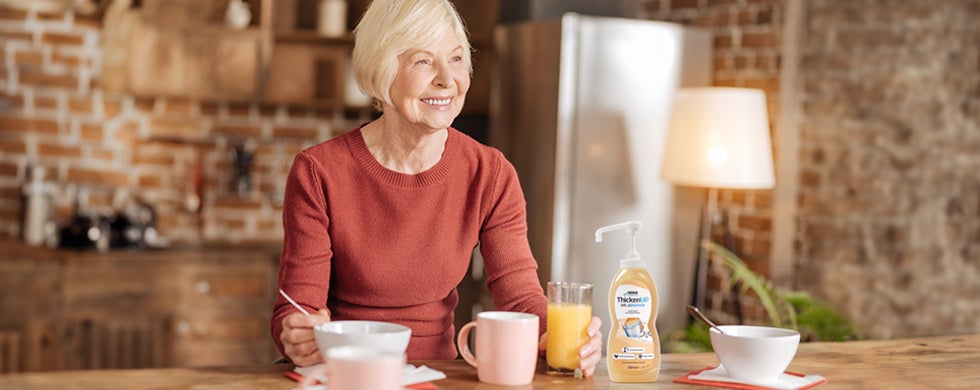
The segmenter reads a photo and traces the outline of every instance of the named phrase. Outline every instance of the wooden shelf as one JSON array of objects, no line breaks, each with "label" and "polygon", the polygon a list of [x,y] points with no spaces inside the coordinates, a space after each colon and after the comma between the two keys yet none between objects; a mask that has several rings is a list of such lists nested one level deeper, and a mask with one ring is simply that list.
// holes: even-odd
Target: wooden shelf
[{"label": "wooden shelf", "polygon": [[336,45],[353,45],[353,36],[350,32],[340,37],[328,37],[321,34],[314,30],[291,30],[289,31],[277,31],[274,35],[274,40],[278,43],[302,43],[313,44]]}]

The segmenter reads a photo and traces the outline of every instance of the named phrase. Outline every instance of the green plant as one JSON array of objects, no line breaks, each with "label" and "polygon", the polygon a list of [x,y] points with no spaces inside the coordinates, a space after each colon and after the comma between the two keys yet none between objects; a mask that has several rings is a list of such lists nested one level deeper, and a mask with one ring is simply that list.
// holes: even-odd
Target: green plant
[{"label": "green plant", "polygon": [[[764,308],[772,326],[795,329],[801,332],[801,341],[841,341],[859,339],[860,335],[855,325],[827,304],[817,300],[806,292],[781,289],[775,286],[767,279],[751,270],[739,257],[723,246],[708,240],[702,240],[701,245],[708,252],[710,261],[720,261],[731,273],[730,281],[743,297],[749,292],[756,297]],[[683,328],[667,334],[663,343],[670,352],[688,352],[711,351],[710,340],[707,327],[699,322],[694,322]]]}]

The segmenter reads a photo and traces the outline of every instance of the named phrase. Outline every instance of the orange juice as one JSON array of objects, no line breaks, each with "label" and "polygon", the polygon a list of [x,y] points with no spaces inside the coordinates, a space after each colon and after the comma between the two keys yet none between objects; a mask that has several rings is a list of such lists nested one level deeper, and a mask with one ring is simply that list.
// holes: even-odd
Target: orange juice
[{"label": "orange juice", "polygon": [[579,348],[589,340],[587,329],[591,319],[591,305],[567,303],[553,304],[549,303],[547,307],[547,316],[546,359],[550,368],[573,371],[579,367]]}]

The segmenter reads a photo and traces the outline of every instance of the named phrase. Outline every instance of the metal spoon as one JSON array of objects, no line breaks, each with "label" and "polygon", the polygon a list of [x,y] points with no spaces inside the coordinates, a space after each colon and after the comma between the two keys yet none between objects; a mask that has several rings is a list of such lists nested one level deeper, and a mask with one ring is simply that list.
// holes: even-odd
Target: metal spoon
[{"label": "metal spoon", "polygon": [[704,323],[710,327],[715,329],[722,334],[726,334],[719,327],[708,318],[696,307],[692,305],[687,305],[687,310],[690,314]]},{"label": "metal spoon", "polygon": [[287,294],[281,289],[279,289],[279,293],[290,303],[300,311],[307,316],[311,315],[311,314],[296,302]]}]

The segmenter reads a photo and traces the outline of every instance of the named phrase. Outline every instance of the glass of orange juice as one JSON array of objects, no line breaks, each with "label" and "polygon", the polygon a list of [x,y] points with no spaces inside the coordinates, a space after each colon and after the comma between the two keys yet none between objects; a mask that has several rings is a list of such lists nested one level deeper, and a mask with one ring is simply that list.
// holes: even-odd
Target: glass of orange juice
[{"label": "glass of orange juice", "polygon": [[587,329],[592,317],[592,296],[593,286],[588,283],[553,282],[548,282],[547,289],[548,304],[547,309],[547,317],[546,356],[547,366],[546,373],[550,375],[580,375],[578,349],[588,341]]}]

